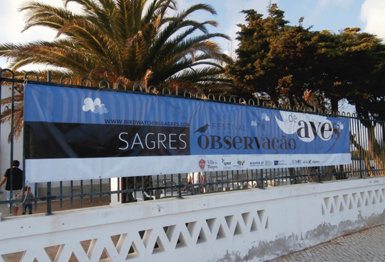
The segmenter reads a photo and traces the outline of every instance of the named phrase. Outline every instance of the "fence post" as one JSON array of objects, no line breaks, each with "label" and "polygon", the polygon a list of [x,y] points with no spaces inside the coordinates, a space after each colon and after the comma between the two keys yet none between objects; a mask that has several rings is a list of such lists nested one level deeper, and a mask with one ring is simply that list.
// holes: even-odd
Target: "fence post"
[{"label": "fence post", "polygon": [[52,215],[51,197],[51,182],[47,182],[47,210],[46,215]]},{"label": "fence post", "polygon": [[[11,166],[10,173],[10,199],[12,199],[13,183],[13,169],[14,151],[14,137],[15,133],[14,124],[15,113],[14,115],[15,105],[15,100],[14,102],[15,96],[15,83],[16,82],[12,81],[11,92],[11,121],[10,140],[10,168]],[[10,214],[12,211],[12,203],[11,201],[10,208]],[[24,176],[23,178],[23,182],[22,184],[24,189]],[[12,71],[12,79],[14,79],[14,75]],[[24,191],[23,189],[22,192],[24,195]],[[15,205],[17,204],[15,201]]]},{"label": "fence post", "polygon": [[264,189],[264,182],[263,175],[263,171],[261,168],[260,173],[261,187],[261,189]]},{"label": "fence post", "polygon": [[181,173],[178,173],[178,198],[183,199],[182,194],[182,184],[181,177]]},{"label": "fence post", "polygon": [[321,171],[320,170],[322,169],[318,168],[317,167],[317,171],[318,181],[320,183],[322,183],[321,178]]}]

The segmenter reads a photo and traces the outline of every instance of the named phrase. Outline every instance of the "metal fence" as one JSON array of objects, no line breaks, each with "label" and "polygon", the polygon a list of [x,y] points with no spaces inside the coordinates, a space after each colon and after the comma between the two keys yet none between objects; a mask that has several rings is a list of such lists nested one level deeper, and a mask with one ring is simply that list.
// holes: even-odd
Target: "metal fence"
[{"label": "metal fence", "polygon": [[[338,116],[349,118],[350,122],[351,148],[352,164],[335,166],[324,166],[304,168],[279,168],[273,169],[206,172],[198,184],[188,184],[187,173],[163,175],[132,177],[121,177],[106,179],[38,183],[31,186],[33,190],[33,212],[51,214],[55,211],[67,209],[151,200],[174,197],[181,198],[190,194],[202,194],[254,188],[265,188],[275,186],[315,182],[319,183],[324,181],[357,178],[362,179],[368,177],[385,175],[384,163],[385,157],[385,122],[357,118],[355,114],[343,113]],[[90,88],[94,84],[87,77],[76,81],[80,84],[74,86],[72,77],[67,75],[62,76],[55,83],[50,73],[47,77],[47,81],[39,81],[38,73],[28,72],[19,80],[11,70],[6,69],[1,71],[0,80],[0,89],[9,88],[11,92],[9,96],[1,98],[2,112],[6,117],[1,119],[2,123],[6,121],[10,123],[9,143],[1,144],[1,154],[7,149],[9,156],[9,166],[14,159],[15,136],[20,128],[22,114],[20,110],[22,104],[23,84],[27,82],[44,85],[58,85],[62,86]],[[205,99],[227,103],[238,103],[253,106],[266,107],[263,101],[257,98],[246,100],[237,96],[197,92],[182,90],[177,87],[173,89],[165,88],[159,90],[154,86],[147,89],[158,95],[181,96],[193,99]],[[13,204],[20,204],[21,200],[8,200],[0,196],[0,208],[7,208],[11,214]],[[114,86],[124,92],[144,92],[140,85],[129,88],[121,82]],[[113,86],[108,82],[102,79],[96,88],[109,88]],[[295,111],[317,114],[328,115],[328,114],[302,109]],[[2,136],[9,135],[0,130]],[[23,198],[27,194],[23,193]]]}]

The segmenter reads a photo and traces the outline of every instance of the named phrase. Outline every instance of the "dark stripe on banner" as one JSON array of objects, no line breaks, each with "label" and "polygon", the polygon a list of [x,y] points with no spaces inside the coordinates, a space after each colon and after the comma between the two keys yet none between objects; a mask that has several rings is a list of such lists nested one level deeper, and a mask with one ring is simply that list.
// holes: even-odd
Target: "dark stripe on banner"
[{"label": "dark stripe on banner", "polygon": [[88,124],[56,123],[40,122],[26,122],[25,127],[26,159],[65,158],[83,158],[106,157],[147,156],[178,155],[190,155],[190,132],[188,127],[150,126],[114,125]]}]

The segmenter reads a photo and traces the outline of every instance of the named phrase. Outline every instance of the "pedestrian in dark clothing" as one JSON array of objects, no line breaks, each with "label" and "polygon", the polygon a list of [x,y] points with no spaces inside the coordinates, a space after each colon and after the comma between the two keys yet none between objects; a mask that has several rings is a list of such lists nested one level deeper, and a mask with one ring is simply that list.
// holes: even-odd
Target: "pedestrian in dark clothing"
[{"label": "pedestrian in dark clothing", "polygon": [[6,184],[7,198],[8,200],[12,200],[15,201],[12,206],[13,211],[13,215],[17,216],[18,209],[21,202],[17,203],[18,200],[21,200],[22,196],[22,194],[21,190],[23,187],[23,172],[19,167],[20,163],[17,159],[12,162],[12,168],[7,169],[4,175],[4,177],[0,182],[0,188],[5,182]]}]

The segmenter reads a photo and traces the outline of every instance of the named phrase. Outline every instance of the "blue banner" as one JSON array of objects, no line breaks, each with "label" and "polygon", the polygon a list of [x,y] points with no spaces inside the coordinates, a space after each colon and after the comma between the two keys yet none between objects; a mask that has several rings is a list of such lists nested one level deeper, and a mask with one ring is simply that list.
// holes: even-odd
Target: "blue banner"
[{"label": "blue banner", "polygon": [[[25,89],[25,93],[26,167],[31,169],[26,171],[29,181],[37,182],[109,177],[147,175],[201,171],[237,170],[244,169],[350,164],[349,120],[345,118],[334,118],[317,115],[200,100],[111,91],[36,85],[28,84]],[[41,162],[48,163],[70,169],[75,175],[62,174],[58,175],[48,174],[52,169],[40,167]]]}]

